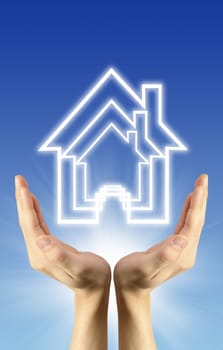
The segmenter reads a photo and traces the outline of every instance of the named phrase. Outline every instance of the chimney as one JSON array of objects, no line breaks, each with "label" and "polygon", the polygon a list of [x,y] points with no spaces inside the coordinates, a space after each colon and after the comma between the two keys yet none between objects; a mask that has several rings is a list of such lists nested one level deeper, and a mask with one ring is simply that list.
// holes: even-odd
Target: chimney
[{"label": "chimney", "polygon": [[149,116],[152,126],[158,124],[158,120],[160,117],[163,111],[164,95],[164,89],[162,84],[160,83],[155,83],[153,84],[146,84],[143,86],[142,95],[145,104],[144,108],[149,112]]},{"label": "chimney", "polygon": [[129,144],[130,144],[135,148],[137,144],[137,136],[138,136],[136,131],[128,131],[127,136],[128,136],[128,140]]},{"label": "chimney", "polygon": [[148,112],[146,111],[135,111],[134,114],[135,122],[135,126],[138,132],[143,139],[146,132],[146,135],[148,135],[149,129]]}]

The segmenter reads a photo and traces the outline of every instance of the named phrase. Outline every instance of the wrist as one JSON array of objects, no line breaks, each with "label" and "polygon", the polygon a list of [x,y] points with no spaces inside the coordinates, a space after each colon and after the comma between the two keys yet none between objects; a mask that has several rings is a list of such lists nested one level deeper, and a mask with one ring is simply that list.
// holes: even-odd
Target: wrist
[{"label": "wrist", "polygon": [[128,316],[132,315],[132,317],[137,317],[138,313],[139,315],[139,309],[141,315],[144,314],[148,316],[150,316],[151,304],[151,297],[150,293],[146,290],[142,290],[137,288],[124,288],[116,285],[116,296],[118,309],[122,311],[122,313],[127,314],[128,314]]},{"label": "wrist", "polygon": [[90,349],[95,350],[107,350],[107,314],[108,308],[109,290],[109,286],[103,288],[90,290],[83,290],[75,292],[75,318],[74,327],[71,346],[70,350],[74,349],[77,350],[86,350]]},{"label": "wrist", "polygon": [[144,291],[116,287],[116,293],[118,310],[119,330],[119,349],[147,349],[156,350],[156,346],[154,337],[153,332],[151,316],[151,297],[149,293]]},{"label": "wrist", "polygon": [[110,282],[105,285],[100,287],[94,288],[88,288],[77,290],[75,292],[75,306],[76,314],[80,309],[82,313],[83,312],[83,308],[88,313],[93,311],[97,312],[97,310],[106,311],[106,310],[108,306],[109,296]]}]

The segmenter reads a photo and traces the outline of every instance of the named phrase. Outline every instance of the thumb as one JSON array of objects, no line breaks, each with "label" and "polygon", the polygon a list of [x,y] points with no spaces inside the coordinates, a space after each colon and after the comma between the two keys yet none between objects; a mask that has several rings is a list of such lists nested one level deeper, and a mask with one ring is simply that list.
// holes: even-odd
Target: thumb
[{"label": "thumb", "polygon": [[146,251],[144,256],[144,260],[143,264],[147,275],[153,276],[157,273],[163,268],[173,263],[177,260],[188,243],[187,238],[181,234],[173,235],[169,236],[166,240]]},{"label": "thumb", "polygon": [[36,243],[38,247],[43,253],[49,262],[65,271],[69,274],[73,276],[78,275],[81,269],[81,265],[80,252],[72,247],[63,243],[55,238],[54,236],[50,235],[44,235],[39,237]]}]

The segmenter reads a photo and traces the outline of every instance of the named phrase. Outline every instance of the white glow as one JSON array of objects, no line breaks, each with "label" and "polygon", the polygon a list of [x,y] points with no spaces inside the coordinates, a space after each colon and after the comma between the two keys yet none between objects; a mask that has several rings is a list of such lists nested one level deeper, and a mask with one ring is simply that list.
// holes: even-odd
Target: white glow
[{"label": "white glow", "polygon": [[[110,68],[95,84],[92,88],[42,145],[38,151],[50,152],[56,152],[57,158],[56,173],[57,171],[57,222],[60,224],[98,224],[100,220],[100,213],[103,209],[105,201],[112,196],[117,197],[121,203],[126,216],[126,220],[128,224],[165,224],[169,223],[170,215],[170,154],[176,151],[187,151],[186,147],[176,135],[170,129],[164,121],[163,114],[163,85],[160,83],[143,83],[141,86],[141,96],[137,94],[114,68]],[[89,181],[87,163],[83,160],[89,153],[93,152],[96,145],[104,138],[111,129],[118,135],[123,142],[130,144],[130,136],[134,137],[134,145],[131,144],[135,153],[140,159],[138,165],[137,194],[129,193],[122,185],[104,184],[93,196],[89,196],[88,191],[88,185]],[[112,99],[107,102],[92,119],[88,125],[73,139],[69,146],[65,149],[60,146],[52,146],[51,144],[55,139],[69,124],[95,95],[110,79],[114,79],[138,106],[138,110],[133,110],[131,117],[127,115],[118,103]],[[83,139],[87,133],[110,108],[114,108],[118,113],[129,125],[129,130],[126,131],[126,135],[119,129],[115,123],[111,123],[103,130],[99,136],[95,137],[91,143],[82,154],[74,153],[74,155],[69,155],[70,151],[75,150],[75,146]],[[158,124],[161,130],[174,142],[175,146],[166,146],[164,152],[159,149],[156,144],[151,138],[148,131],[148,125],[147,94],[151,90],[157,92],[158,100],[157,104],[158,116]],[[71,160],[73,167],[72,175],[73,179],[72,200],[75,217],[65,217],[63,210],[63,164],[67,159]],[[164,188],[163,192],[164,202],[164,209],[162,215],[151,216],[154,210],[154,190],[155,182],[154,169],[157,159],[162,159],[164,167]],[[145,126],[144,135],[140,135],[143,139],[153,150],[152,154],[143,154],[138,145],[138,137],[140,132],[137,128],[137,118],[141,116],[145,119]],[[78,188],[77,171],[78,167],[82,167],[83,171],[83,189],[84,205],[77,205]],[[145,165],[149,167],[148,191],[147,195],[148,203],[142,203],[143,184],[142,177],[142,169]],[[133,215],[137,213],[147,213],[143,218],[137,218]],[[85,213],[86,217],[77,217],[79,212]],[[135,201],[139,206],[134,205]]]}]

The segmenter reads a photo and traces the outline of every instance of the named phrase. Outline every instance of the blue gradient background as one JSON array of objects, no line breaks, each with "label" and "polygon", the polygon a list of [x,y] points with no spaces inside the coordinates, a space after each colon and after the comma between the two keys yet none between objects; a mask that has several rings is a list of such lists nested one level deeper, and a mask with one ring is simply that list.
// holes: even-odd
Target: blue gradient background
[{"label": "blue gradient background", "polygon": [[[202,236],[196,265],[194,269],[168,282],[153,293],[153,317],[154,329],[159,349],[171,350],[206,349],[222,349],[223,305],[222,301],[223,289],[222,219],[223,175],[222,155],[223,147],[223,103],[223,71],[222,8],[216,8],[216,4],[197,6],[193,3],[144,3],[137,2],[134,6],[128,3],[99,3],[67,6],[56,3],[40,6],[17,3],[1,9],[0,23],[0,129],[1,156],[0,189],[0,349],[52,349],[57,350],[68,349],[71,335],[74,314],[72,293],[58,283],[31,270],[21,232],[18,226],[14,197],[14,174],[23,173],[30,181],[32,190],[38,195],[51,230],[60,238],[80,249],[90,249],[103,255],[113,264],[122,255],[134,250],[144,249],[166,237],[172,230],[178,218],[185,196],[192,188],[194,180],[201,172],[209,173],[210,193],[206,223]],[[56,225],[53,176],[54,164],[52,155],[38,154],[36,150],[40,143],[83,94],[91,83],[110,65],[116,66],[137,87],[142,80],[164,81],[166,88],[166,115],[168,122],[183,138],[190,147],[190,153],[175,155],[173,159],[172,178],[171,224],[165,227],[128,227],[116,202],[107,203],[100,225],[96,227],[60,227]],[[109,350],[117,350],[117,328],[113,295],[109,313]]]}]

